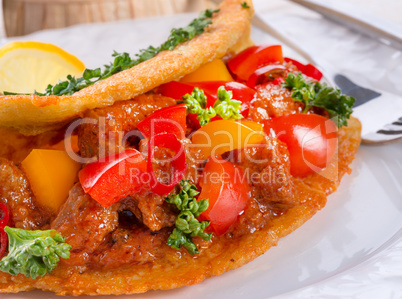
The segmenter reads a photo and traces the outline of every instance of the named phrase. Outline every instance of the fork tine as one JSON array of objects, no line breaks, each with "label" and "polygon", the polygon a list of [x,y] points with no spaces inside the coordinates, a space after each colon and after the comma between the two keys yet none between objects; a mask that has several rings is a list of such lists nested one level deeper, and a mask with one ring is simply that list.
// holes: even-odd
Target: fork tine
[{"label": "fork tine", "polygon": [[[354,115],[361,120],[363,125],[362,138],[362,142],[369,144],[383,144],[400,141],[402,140],[402,132],[398,129],[389,129],[389,127],[381,127],[390,123],[385,119],[393,119],[399,116],[402,109],[402,102],[398,101],[394,95],[385,91],[376,91],[356,85],[349,80],[355,89],[354,92],[357,90],[364,91],[366,97],[360,96],[361,100],[357,100],[355,106]],[[332,86],[340,86],[334,82],[337,73],[332,69],[330,65],[324,63],[325,67],[321,63],[317,63],[317,58],[313,57],[300,46],[272,26],[255,13],[252,24],[280,41],[300,55],[307,61],[319,67],[324,75],[324,81]],[[379,121],[373,122],[372,113],[374,112],[381,116]],[[393,109],[384,111],[385,104]],[[352,94],[356,99],[360,97]],[[220,0],[210,0],[216,2]],[[347,92],[342,91],[343,93],[348,94]],[[402,116],[398,122],[402,120]]]},{"label": "fork tine", "polygon": [[396,130],[398,131],[390,130],[382,130],[384,129],[377,131],[378,134],[391,135],[402,135],[402,130]]},{"label": "fork tine", "polygon": [[398,119],[398,121],[393,122],[385,126],[381,129],[376,132],[377,134],[392,135],[402,135],[402,131],[400,127],[401,125],[402,127],[402,122],[399,120],[402,120],[402,117]]},{"label": "fork tine", "polygon": [[370,133],[364,136],[363,137],[363,141],[365,144],[374,145],[387,144],[391,143],[400,142],[402,139],[402,131],[400,127],[401,125],[402,127],[402,118],[401,116],[398,120],[386,125],[381,129],[377,131],[374,133]]}]

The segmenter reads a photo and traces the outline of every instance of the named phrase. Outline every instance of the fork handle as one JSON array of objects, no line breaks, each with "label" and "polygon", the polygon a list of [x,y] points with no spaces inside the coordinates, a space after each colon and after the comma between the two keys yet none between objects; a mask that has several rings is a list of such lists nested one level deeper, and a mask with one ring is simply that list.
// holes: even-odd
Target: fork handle
[{"label": "fork handle", "polygon": [[375,40],[388,46],[394,47],[395,49],[402,50],[402,27],[380,18],[348,3],[341,3],[335,0],[290,0],[290,1],[305,7],[316,12],[337,23],[370,37]]}]

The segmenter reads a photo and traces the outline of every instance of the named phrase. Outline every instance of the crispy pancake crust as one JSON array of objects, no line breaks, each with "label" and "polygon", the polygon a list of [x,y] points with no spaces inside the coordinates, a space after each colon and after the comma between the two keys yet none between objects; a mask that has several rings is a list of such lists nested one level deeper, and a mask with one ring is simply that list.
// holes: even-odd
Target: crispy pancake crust
[{"label": "crispy pancake crust", "polygon": [[178,79],[197,69],[202,65],[214,59],[223,57],[230,50],[238,51],[246,46],[249,39],[250,23],[253,13],[252,0],[247,1],[250,8],[245,10],[240,4],[245,0],[225,0],[220,7],[220,12],[213,17],[213,24],[202,34],[189,41],[178,46],[172,51],[165,51],[153,58],[127,70],[123,71],[69,96],[48,96],[42,97],[34,95],[0,96],[0,127],[11,127],[17,129],[25,135],[35,135],[56,128],[77,117],[87,110],[111,105],[117,101],[128,100],[146,92],[164,83]]},{"label": "crispy pancake crust", "polygon": [[170,289],[198,283],[208,277],[218,275],[230,270],[235,269],[251,261],[277,244],[278,240],[298,228],[326,204],[327,194],[335,191],[338,186],[343,175],[350,172],[349,165],[353,160],[359,146],[361,126],[357,119],[351,118],[347,127],[341,128],[339,132],[339,142],[338,153],[327,168],[331,170],[338,169],[337,175],[334,180],[329,180],[320,174],[314,174],[302,179],[295,180],[297,197],[301,198],[300,203],[272,221],[270,225],[261,230],[232,240],[214,237],[211,241],[212,245],[206,250],[202,250],[202,244],[198,244],[201,250],[200,255],[191,257],[185,250],[178,251],[171,249],[165,259],[152,264],[138,265],[132,265],[122,269],[107,271],[95,271],[80,273],[79,267],[68,267],[62,263],[57,267],[53,273],[34,280],[21,275],[13,276],[6,273],[0,272],[0,292],[15,292],[39,289],[55,292],[60,295],[92,295],[141,293],[151,289]]}]

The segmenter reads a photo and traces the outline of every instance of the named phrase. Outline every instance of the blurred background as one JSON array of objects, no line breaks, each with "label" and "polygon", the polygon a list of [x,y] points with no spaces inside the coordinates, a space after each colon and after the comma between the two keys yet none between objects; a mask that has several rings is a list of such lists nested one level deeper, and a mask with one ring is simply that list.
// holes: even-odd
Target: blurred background
[{"label": "blurred background", "polygon": [[2,3],[5,30],[7,37],[25,35],[42,29],[61,28],[82,23],[106,22],[136,18],[165,15],[169,15],[177,13],[200,11],[211,5],[208,0],[0,0]]},{"label": "blurred background", "polygon": [[[25,35],[42,29],[61,28],[77,24],[85,23],[106,22],[136,18],[140,18],[152,16],[169,15],[177,13],[200,11],[214,5],[208,0],[0,0],[0,36],[5,36],[9,37]],[[346,2],[369,12],[374,13],[379,17],[386,19],[392,22],[402,24],[402,0],[339,0],[339,2]],[[256,0],[253,2],[265,2],[264,6],[272,7],[272,9],[282,9],[284,6],[289,5],[289,1],[283,0]]]}]

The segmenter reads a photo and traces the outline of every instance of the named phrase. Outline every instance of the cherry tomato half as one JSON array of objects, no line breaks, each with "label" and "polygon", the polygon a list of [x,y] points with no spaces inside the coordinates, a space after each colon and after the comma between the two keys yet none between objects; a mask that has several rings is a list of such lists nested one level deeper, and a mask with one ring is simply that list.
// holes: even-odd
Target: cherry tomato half
[{"label": "cherry tomato half", "polygon": [[314,114],[291,114],[267,120],[264,124],[264,130],[269,135],[273,129],[278,139],[286,143],[289,151],[290,159],[290,171],[292,175],[302,177],[315,172],[318,172],[329,164],[336,150],[337,144],[337,127],[333,121],[322,116]]},{"label": "cherry tomato half", "polygon": [[209,220],[211,222],[208,228],[218,235],[223,235],[237,219],[240,213],[247,207],[249,200],[250,192],[248,184],[240,168],[229,162],[218,158],[210,158],[206,163],[200,183],[202,190],[198,199],[209,199],[209,208],[200,215],[200,220]]}]

